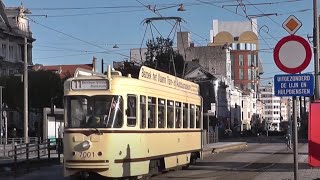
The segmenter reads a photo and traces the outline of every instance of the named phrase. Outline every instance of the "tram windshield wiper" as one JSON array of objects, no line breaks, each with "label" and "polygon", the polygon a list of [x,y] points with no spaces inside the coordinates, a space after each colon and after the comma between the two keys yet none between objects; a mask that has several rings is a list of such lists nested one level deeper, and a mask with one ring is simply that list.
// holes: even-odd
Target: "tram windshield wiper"
[{"label": "tram windshield wiper", "polygon": [[99,132],[96,134],[100,135],[103,133],[97,128],[95,127],[93,128],[97,131],[95,132]]}]

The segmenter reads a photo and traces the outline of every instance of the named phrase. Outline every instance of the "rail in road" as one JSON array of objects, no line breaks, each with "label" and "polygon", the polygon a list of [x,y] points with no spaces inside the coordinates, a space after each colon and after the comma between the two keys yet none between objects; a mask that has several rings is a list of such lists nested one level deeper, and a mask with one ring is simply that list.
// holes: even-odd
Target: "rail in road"
[{"label": "rail in road", "polygon": [[[177,179],[182,180],[200,179],[204,180],[223,179],[227,180],[232,179],[258,180],[271,179],[293,179],[293,159],[292,150],[287,150],[285,142],[279,143],[280,139],[274,140],[276,141],[259,143],[257,142],[250,142],[246,148],[234,149],[229,150],[208,156],[203,160],[197,162],[195,166],[190,166],[187,170],[171,171],[161,174],[151,178],[153,180]],[[43,167],[39,170],[37,170],[19,177],[15,177],[15,179],[22,180],[46,179],[47,180],[65,179],[63,176],[63,164],[47,167]],[[299,179],[316,179],[318,174],[320,178],[320,170],[309,168],[306,161],[308,152],[306,143],[299,143]],[[9,177],[5,179],[11,179]]]},{"label": "rail in road", "polygon": [[[241,180],[247,180],[280,179],[278,180],[287,179],[293,179],[293,157],[292,150],[287,150],[286,145],[282,143],[250,143],[246,149],[234,150],[212,155],[201,161],[197,162],[195,166],[191,166],[188,170],[176,171],[162,174],[153,178],[154,180],[175,179],[191,180],[192,179],[212,180],[217,179],[227,180],[234,179]],[[317,179],[312,177],[312,176],[320,178],[320,170],[309,168],[307,161],[307,143],[300,143],[298,148],[300,152],[299,157],[299,171],[300,179]],[[307,175],[311,173],[311,177]]]}]

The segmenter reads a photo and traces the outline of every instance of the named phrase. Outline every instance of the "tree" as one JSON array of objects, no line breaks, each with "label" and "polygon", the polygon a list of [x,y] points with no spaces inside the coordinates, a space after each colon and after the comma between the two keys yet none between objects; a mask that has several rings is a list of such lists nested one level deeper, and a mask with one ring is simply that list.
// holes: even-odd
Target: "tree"
[{"label": "tree", "polygon": [[[28,71],[28,91],[29,109],[37,109],[41,112],[43,107],[50,107],[51,102],[51,98],[55,98],[55,105],[58,107],[62,107],[63,91],[63,82],[58,75],[53,72],[47,71]],[[3,91],[4,102],[11,108],[21,112],[23,111],[23,105],[24,103],[23,98],[23,82],[21,82],[21,78],[14,76],[10,76],[6,77],[0,77],[0,85],[5,87]]]},{"label": "tree", "polygon": [[148,40],[146,44],[147,48],[147,52],[145,53],[146,57],[146,62],[145,60],[144,65],[164,72],[175,75],[174,68],[175,68],[177,75],[181,77],[183,72],[184,64],[184,60],[182,56],[173,50],[173,40],[169,39],[170,38],[165,39],[162,37],[158,37],[157,36],[156,41],[152,40]]}]

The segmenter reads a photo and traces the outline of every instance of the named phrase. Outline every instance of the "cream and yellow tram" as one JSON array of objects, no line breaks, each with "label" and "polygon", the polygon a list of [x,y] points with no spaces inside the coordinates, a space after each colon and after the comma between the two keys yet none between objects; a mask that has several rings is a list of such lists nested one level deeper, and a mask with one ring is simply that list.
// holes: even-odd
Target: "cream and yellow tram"
[{"label": "cream and yellow tram", "polygon": [[67,80],[64,86],[65,100],[64,98],[65,112],[64,151],[64,176],[76,176],[81,174],[96,173],[106,177],[138,177],[144,175],[149,175],[160,171],[188,165],[201,157],[202,143],[201,138],[202,116],[202,100],[199,94],[199,85],[156,70],[143,66],[140,70],[138,79],[127,76],[122,76],[120,72],[108,70],[108,74],[93,74],[85,76],[76,76]]}]

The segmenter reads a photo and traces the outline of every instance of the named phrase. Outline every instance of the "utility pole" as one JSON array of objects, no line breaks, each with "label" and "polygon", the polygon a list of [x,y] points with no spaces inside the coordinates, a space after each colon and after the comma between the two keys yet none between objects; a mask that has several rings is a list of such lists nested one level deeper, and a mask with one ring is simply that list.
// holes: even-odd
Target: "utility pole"
[{"label": "utility pole", "polygon": [[319,100],[320,96],[319,87],[319,18],[317,8],[318,5],[317,0],[313,0],[313,14],[314,22],[313,35],[314,61],[314,65],[315,83],[315,87],[314,100]]},{"label": "utility pole", "polygon": [[4,142],[2,141],[4,133],[3,130],[3,108],[2,103],[3,105],[2,98],[2,91],[3,87],[1,85],[0,88],[0,144],[1,144]]},{"label": "utility pole", "polygon": [[101,73],[104,73],[104,60],[102,58],[101,63]]},{"label": "utility pole", "polygon": [[25,36],[24,41],[24,72],[23,76],[24,80],[24,143],[28,143],[28,71],[27,48],[27,39]]}]

